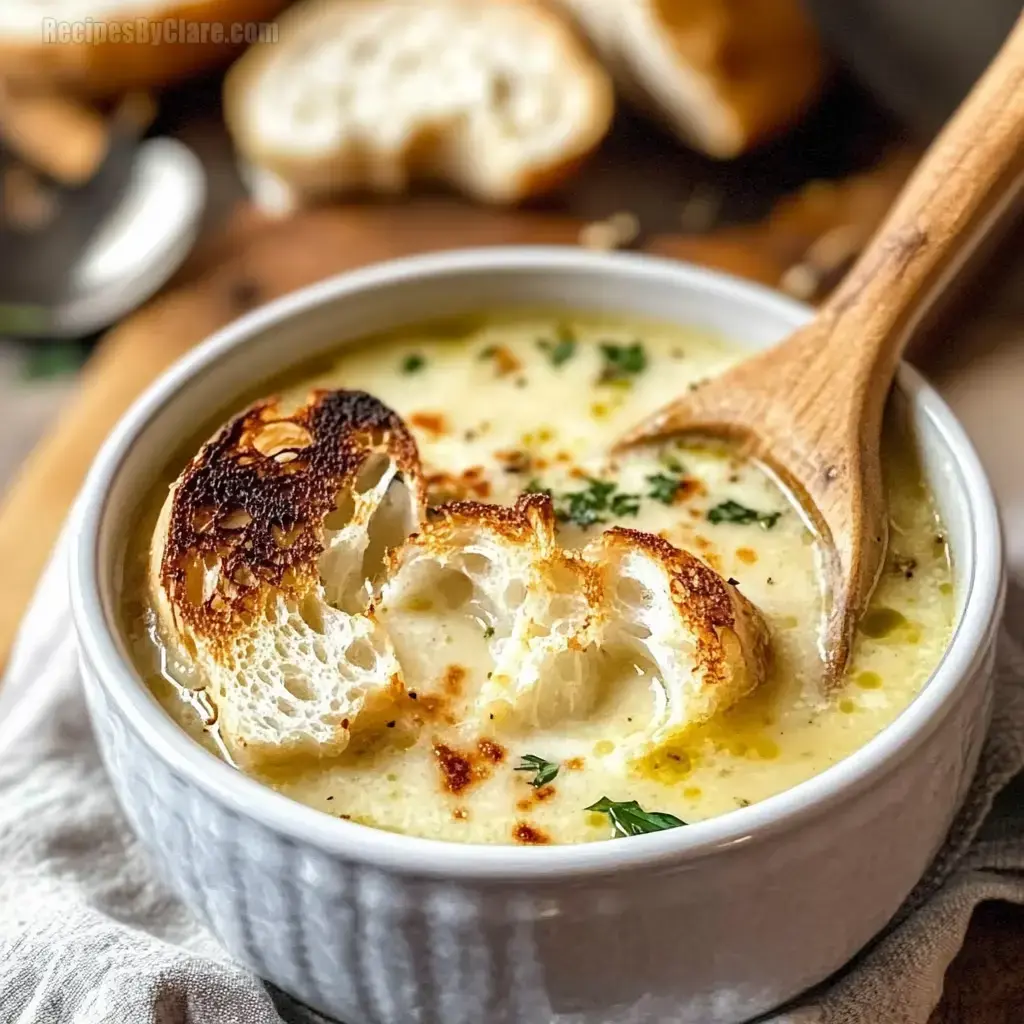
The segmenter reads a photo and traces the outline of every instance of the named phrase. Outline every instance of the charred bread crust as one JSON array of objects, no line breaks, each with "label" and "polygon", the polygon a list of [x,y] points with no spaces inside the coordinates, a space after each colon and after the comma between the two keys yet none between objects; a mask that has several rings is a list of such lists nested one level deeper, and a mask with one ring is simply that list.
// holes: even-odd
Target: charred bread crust
[{"label": "charred bread crust", "polygon": [[444,555],[457,549],[464,530],[486,530],[508,544],[522,547],[535,568],[537,585],[554,589],[555,585],[552,575],[560,568],[572,573],[578,586],[594,608],[599,608],[603,594],[601,575],[597,568],[584,558],[582,552],[561,548],[555,538],[556,517],[551,496],[545,493],[520,494],[512,506],[502,506],[469,500],[446,503],[430,510],[431,518],[419,534],[409,538],[406,550],[398,549],[391,553],[390,571],[394,572],[412,545],[430,554]]},{"label": "charred bread crust", "polygon": [[[304,406],[286,413],[274,398],[258,402],[225,425],[202,449],[183,472],[168,499],[165,530],[157,529],[156,543],[166,536],[158,555],[159,581],[181,625],[215,646],[227,647],[229,640],[260,613],[274,592],[299,601],[318,583],[317,560],[324,550],[324,522],[335,509],[338,492],[352,484],[371,452],[386,452],[396,463],[422,508],[422,486],[416,442],[399,415],[365,391],[314,391]],[[213,574],[213,584],[203,581]]]},{"label": "charred bread crust", "polygon": [[445,543],[462,527],[484,528],[515,544],[534,540],[545,550],[554,544],[555,514],[551,497],[546,494],[520,494],[511,507],[468,500],[453,501],[433,507],[430,511],[431,518],[420,534],[423,542]]}]

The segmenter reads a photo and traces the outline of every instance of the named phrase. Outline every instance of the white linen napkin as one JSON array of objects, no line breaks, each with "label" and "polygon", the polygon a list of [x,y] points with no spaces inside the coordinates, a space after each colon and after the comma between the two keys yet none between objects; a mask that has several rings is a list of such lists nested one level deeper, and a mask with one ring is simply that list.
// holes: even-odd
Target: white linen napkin
[{"label": "white linen napkin", "polygon": [[[169,890],[151,872],[141,846],[128,829],[105,776],[89,726],[78,674],[67,595],[65,546],[62,541],[40,585],[0,690],[0,1002],[4,1024],[308,1024],[324,1020],[236,965]],[[974,784],[942,851],[886,932],[833,979],[786,1010],[768,1016],[770,1024],[925,1024],[941,993],[945,969],[961,945],[974,907],[988,898],[1024,902],[1024,786],[1007,784],[1024,768],[1024,654],[1006,634],[1001,641],[994,718]],[[1024,620],[1024,591],[1011,587],[1008,621],[1017,635]]]}]

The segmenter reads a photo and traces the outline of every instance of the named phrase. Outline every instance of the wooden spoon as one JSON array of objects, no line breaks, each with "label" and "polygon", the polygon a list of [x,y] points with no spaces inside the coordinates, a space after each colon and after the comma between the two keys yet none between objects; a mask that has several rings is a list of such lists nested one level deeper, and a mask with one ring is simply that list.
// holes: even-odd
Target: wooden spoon
[{"label": "wooden spoon", "polygon": [[812,321],[776,347],[752,357],[671,404],[628,433],[619,448],[683,432],[731,438],[778,473],[810,515],[828,552],[830,592],[824,639],[827,684],[835,682],[844,671],[857,622],[866,607],[884,561],[888,526],[879,457],[883,408],[904,348],[933,300],[946,287],[980,241],[1009,208],[1024,182],[1024,15],[991,65],[924,157],[887,218],[845,280]]}]

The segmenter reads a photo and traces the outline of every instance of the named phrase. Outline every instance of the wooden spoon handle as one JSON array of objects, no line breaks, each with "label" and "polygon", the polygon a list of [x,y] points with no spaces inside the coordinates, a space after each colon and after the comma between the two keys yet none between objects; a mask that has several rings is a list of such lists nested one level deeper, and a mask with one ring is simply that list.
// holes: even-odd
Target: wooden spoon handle
[{"label": "wooden spoon handle", "polygon": [[819,355],[836,371],[855,368],[886,390],[917,324],[995,224],[1006,214],[1024,185],[1024,18],[1022,14],[997,55],[927,153],[904,188],[883,225],[850,272],[819,313],[819,322],[831,341]]}]

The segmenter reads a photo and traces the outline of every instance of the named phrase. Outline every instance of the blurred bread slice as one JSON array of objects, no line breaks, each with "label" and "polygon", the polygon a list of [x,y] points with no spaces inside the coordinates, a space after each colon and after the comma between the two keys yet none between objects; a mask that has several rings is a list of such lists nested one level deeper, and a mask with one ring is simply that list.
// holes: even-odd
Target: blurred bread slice
[{"label": "blurred bread slice", "polygon": [[306,0],[280,18],[280,42],[255,46],[230,70],[225,87],[225,116],[256,201],[275,213],[346,191],[403,192],[414,179],[440,180],[482,201],[510,204],[550,189],[567,177],[606,134],[613,110],[612,86],[607,75],[560,17],[535,3],[520,0]]},{"label": "blurred bread slice", "polygon": [[716,158],[733,158],[791,125],[818,95],[823,76],[823,58],[818,38],[799,0],[596,0],[551,0],[554,6],[570,13],[595,47],[623,93],[637,105],[656,114],[681,140]]},{"label": "blurred bread slice", "polygon": [[0,5],[0,74],[13,85],[44,91],[64,91],[86,96],[109,97],[130,89],[163,86],[228,62],[258,33],[260,23],[269,23],[290,0],[50,0],[42,5],[36,0],[1,0]]},{"label": "blurred bread slice", "polygon": [[163,506],[151,546],[150,585],[160,632],[186,683],[207,689],[225,746],[240,766],[262,772],[343,753],[352,736],[372,734],[394,716],[395,702],[405,694],[401,671],[390,641],[373,615],[369,596],[388,548],[403,542],[422,517],[422,488],[416,444],[397,414],[363,392],[315,392],[305,405],[290,411],[269,400],[257,403],[223,427],[184,469]]}]

